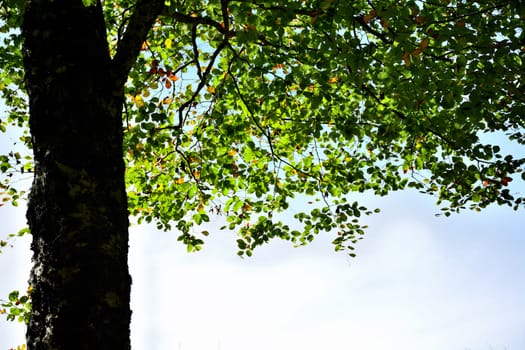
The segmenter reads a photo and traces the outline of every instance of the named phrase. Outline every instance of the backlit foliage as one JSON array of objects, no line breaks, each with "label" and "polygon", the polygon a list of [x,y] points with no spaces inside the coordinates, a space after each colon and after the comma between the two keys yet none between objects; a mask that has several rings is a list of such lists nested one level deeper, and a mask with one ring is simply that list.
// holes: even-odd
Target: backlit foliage
[{"label": "backlit foliage", "polygon": [[[481,209],[492,203],[510,205],[516,209],[524,205],[522,195],[512,190],[515,184],[522,181],[523,158],[516,158],[516,150],[523,145],[524,104],[523,71],[525,9],[520,1],[348,1],[344,0],[236,1],[232,0],[196,1],[170,0],[154,25],[127,82],[123,121],[130,214],[166,230],[177,228],[189,250],[199,250],[208,232],[195,228],[213,215],[225,217],[226,227],[238,232],[239,255],[251,255],[254,248],[276,237],[301,245],[311,241],[319,231],[333,231],[336,250],[351,249],[364,231],[357,218],[371,212],[352,199],[352,192],[368,192],[380,195],[409,187],[436,196],[446,215],[464,208]],[[2,114],[1,130],[9,124],[25,125],[25,99],[21,93],[20,37],[9,31],[16,26],[21,1],[10,0],[1,13],[6,34],[0,59],[2,64],[2,93],[9,112]],[[107,27],[109,50],[114,55],[134,10],[135,0],[102,1]],[[19,168],[31,168],[6,155],[0,157],[0,167],[5,176]],[[7,177],[1,194],[8,199],[12,187]]]}]

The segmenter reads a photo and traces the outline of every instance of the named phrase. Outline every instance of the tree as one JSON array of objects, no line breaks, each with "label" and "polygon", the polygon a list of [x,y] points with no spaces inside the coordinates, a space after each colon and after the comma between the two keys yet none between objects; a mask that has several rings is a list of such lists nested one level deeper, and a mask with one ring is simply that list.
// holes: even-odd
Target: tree
[{"label": "tree", "polygon": [[[27,214],[35,261],[30,278],[32,310],[27,333],[29,349],[129,349],[129,302],[130,280],[127,265],[128,213],[168,231],[174,224],[189,251],[200,250],[207,232],[196,229],[212,215],[225,215],[226,228],[238,231],[239,255],[250,255],[256,247],[278,237],[302,246],[322,231],[336,231],[335,250],[351,250],[364,231],[357,218],[372,212],[347,198],[350,193],[368,191],[380,195],[410,187],[437,197],[446,215],[467,208],[479,210],[493,203],[522,208],[524,199],[510,191],[525,161],[486,141],[491,134],[504,134],[510,142],[523,145],[524,90],[522,82],[525,8],[520,1],[380,1],[296,0],[280,3],[267,1],[61,0],[3,0],[1,13],[4,33],[2,91],[8,110],[0,126],[29,126],[30,135],[21,136],[33,148],[34,159],[26,165],[16,151],[0,157],[5,197],[15,202],[21,196],[11,179],[15,171],[34,171]],[[295,196],[309,196],[311,210],[295,214],[293,226],[283,220]]]}]

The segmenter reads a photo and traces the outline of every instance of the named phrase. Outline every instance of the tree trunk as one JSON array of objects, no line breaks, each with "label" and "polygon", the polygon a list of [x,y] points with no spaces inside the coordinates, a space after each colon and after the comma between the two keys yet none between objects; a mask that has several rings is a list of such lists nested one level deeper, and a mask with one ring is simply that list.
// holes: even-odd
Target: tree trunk
[{"label": "tree trunk", "polygon": [[30,350],[51,349],[130,349],[129,325],[131,313],[129,303],[131,281],[127,264],[128,242],[128,218],[122,152],[122,121],[123,83],[112,72],[103,16],[100,5],[86,7],[81,0],[31,0],[28,4],[24,17],[24,62],[30,109],[30,121],[35,163],[35,176],[29,199],[27,217],[32,234],[33,266],[30,279],[33,310],[27,332],[27,345]]}]

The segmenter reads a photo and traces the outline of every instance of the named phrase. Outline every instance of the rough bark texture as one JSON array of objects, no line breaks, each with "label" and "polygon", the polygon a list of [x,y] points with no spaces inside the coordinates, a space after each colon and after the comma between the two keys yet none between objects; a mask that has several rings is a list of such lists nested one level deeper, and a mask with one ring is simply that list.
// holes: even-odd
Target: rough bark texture
[{"label": "rough bark texture", "polygon": [[125,191],[121,117],[123,94],[121,78],[115,77],[111,67],[102,12],[99,6],[85,7],[81,0],[33,0],[28,2],[23,25],[26,84],[30,100],[30,127],[33,139],[35,166],[35,177],[30,196],[27,216],[33,237],[33,267],[31,275],[33,313],[27,331],[27,342],[29,349],[130,349],[129,326],[131,313],[129,305],[130,281],[127,262],[128,244],[128,217]]}]

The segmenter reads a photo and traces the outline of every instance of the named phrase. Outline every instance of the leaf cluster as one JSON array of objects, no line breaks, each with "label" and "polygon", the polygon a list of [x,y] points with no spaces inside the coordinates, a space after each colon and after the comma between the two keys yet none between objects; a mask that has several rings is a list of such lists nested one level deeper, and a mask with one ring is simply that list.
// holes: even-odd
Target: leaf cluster
[{"label": "leaf cluster", "polygon": [[[333,232],[336,250],[351,250],[363,232],[361,217],[373,212],[356,202],[353,193],[370,193],[382,196],[408,187],[435,196],[445,215],[467,208],[480,210],[493,203],[522,208],[525,200],[515,187],[523,180],[524,89],[522,84],[525,10],[520,1],[393,1],[295,0],[279,3],[268,1],[201,0],[185,1],[168,0],[155,22],[128,77],[123,115],[129,210],[140,221],[155,222],[160,229],[177,228],[189,251],[199,250],[209,232],[196,227],[217,218],[225,222],[223,228],[238,231],[239,255],[250,255],[257,246],[279,237],[301,246],[323,231]],[[134,12],[146,2],[125,0],[103,3],[110,52],[115,57],[136,26]],[[4,52],[0,58],[12,66],[10,76],[13,95],[20,84],[19,45],[13,37],[13,57]],[[23,98],[11,98],[14,102],[10,121],[25,123]]]},{"label": "leaf cluster", "polygon": [[31,310],[30,294],[31,288],[28,288],[27,294],[23,295],[17,290],[11,292],[8,297],[8,300],[4,301],[0,300],[0,306],[2,307],[0,310],[0,314],[5,314],[8,321],[13,321],[24,322],[26,325],[29,321]]},{"label": "leaf cluster", "polygon": [[[131,212],[168,230],[175,221],[184,242],[197,249],[203,240],[192,226],[208,221],[211,215],[225,216],[226,228],[238,231],[240,254],[250,254],[255,247],[277,237],[302,245],[322,231],[339,232],[334,241],[336,249],[351,248],[363,231],[358,219],[368,209],[346,202],[351,192],[370,192],[381,195],[408,187],[436,196],[439,203],[446,203],[445,214],[467,207],[480,209],[494,202],[520,207],[523,201],[508,189],[525,160],[501,152],[501,146],[480,142],[487,133],[504,132],[511,142],[522,143],[523,118],[522,57],[523,48],[522,7],[505,3],[447,1],[436,2],[292,1],[279,5],[263,1],[172,2],[164,17],[159,18],[129,79],[126,138]],[[313,205],[298,205],[295,198]],[[296,211],[293,221],[288,212]]]}]

